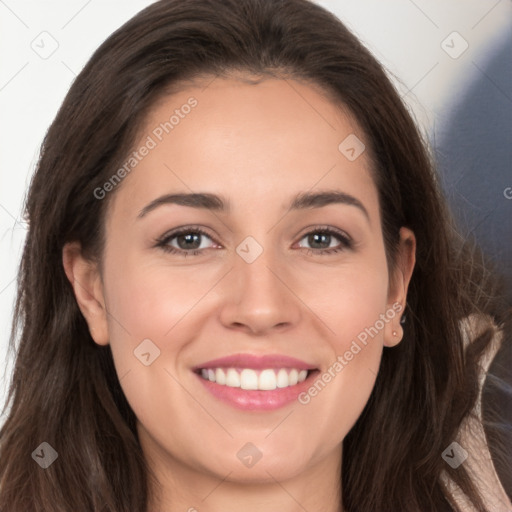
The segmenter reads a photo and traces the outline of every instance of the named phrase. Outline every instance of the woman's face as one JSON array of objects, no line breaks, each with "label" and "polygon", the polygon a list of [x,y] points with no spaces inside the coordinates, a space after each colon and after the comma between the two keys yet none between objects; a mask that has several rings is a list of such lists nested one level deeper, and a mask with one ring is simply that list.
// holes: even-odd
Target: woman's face
[{"label": "woman's face", "polygon": [[83,260],[74,267],[74,276],[90,294],[76,293],[96,343],[110,343],[120,383],[138,420],[139,437],[145,453],[163,472],[186,468],[223,478],[245,481],[283,480],[325,464],[338,469],[342,441],[364,408],[375,381],[384,345],[398,344],[402,333],[399,320],[414,259],[414,235],[402,228],[401,271],[390,281],[382,235],[377,190],[370,172],[365,137],[358,125],[314,88],[292,80],[269,79],[255,85],[237,79],[217,79],[163,99],[149,115],[122,183],[114,187],[107,217],[103,275]]}]

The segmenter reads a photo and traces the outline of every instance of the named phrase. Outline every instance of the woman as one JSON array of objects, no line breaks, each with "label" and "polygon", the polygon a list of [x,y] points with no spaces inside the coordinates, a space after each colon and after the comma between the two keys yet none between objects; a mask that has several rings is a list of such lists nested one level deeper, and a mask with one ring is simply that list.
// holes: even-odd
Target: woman
[{"label": "woman", "polygon": [[99,48],[74,83],[46,137],[26,205],[30,227],[21,266],[15,325],[21,332],[10,398],[13,403],[0,437],[0,510],[104,511],[253,510],[397,511],[504,510],[511,505],[491,460],[482,428],[480,394],[487,366],[505,336],[505,312],[489,275],[465,247],[461,247],[438,187],[429,157],[416,127],[378,63],[333,15],[306,0],[158,1],[134,17]]}]

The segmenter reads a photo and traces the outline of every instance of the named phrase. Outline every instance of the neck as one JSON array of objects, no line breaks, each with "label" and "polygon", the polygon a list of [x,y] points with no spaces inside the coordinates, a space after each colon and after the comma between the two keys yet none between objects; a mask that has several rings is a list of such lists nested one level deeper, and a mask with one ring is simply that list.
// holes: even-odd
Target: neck
[{"label": "neck", "polygon": [[265,471],[268,477],[254,481],[242,481],[232,472],[228,472],[224,475],[216,475],[190,466],[168,455],[164,458],[153,458],[145,451],[149,466],[156,479],[150,486],[150,499],[148,512],[202,512],[206,509],[210,512],[240,512],[242,506],[243,512],[259,512],[263,510],[278,510],[282,512],[302,512],[306,510],[314,510],[320,512],[342,512],[341,499],[341,447],[315,465],[307,468],[301,473],[281,479],[272,474],[271,470]]}]

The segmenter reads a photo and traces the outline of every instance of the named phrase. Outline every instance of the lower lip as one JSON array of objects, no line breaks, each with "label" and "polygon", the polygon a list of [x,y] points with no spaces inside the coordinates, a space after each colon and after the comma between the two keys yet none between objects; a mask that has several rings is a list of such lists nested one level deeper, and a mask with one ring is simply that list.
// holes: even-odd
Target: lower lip
[{"label": "lower lip", "polygon": [[205,379],[198,375],[196,375],[208,391],[218,399],[236,408],[244,410],[267,411],[275,410],[283,407],[298,399],[299,394],[307,390],[316,371],[311,371],[303,382],[284,388],[277,388],[273,390],[245,390],[240,388],[227,386],[218,384]]}]

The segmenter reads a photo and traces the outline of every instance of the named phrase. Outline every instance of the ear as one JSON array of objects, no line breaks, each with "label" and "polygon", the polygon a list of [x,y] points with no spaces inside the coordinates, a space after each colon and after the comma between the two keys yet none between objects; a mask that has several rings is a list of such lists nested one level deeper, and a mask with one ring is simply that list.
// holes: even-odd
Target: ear
[{"label": "ear", "polygon": [[390,347],[397,345],[401,340],[403,336],[403,329],[400,321],[405,309],[408,288],[413,271],[416,259],[416,241],[414,233],[406,227],[400,228],[400,239],[398,248],[395,268],[390,280],[388,291],[388,298],[387,311],[393,311],[397,314],[386,324],[384,334],[384,345]]},{"label": "ear", "polygon": [[81,247],[79,242],[72,242],[65,244],[62,254],[62,259],[65,273],[73,288],[76,299],[79,307],[88,324],[90,333],[95,342],[99,345],[107,345],[109,340],[108,332],[107,315],[104,298],[103,285],[97,264],[86,258],[82,255]]}]

